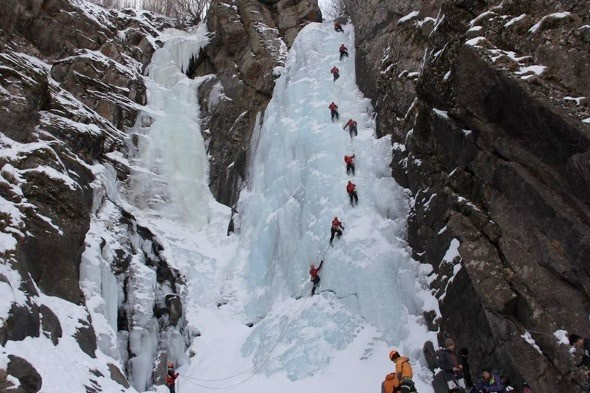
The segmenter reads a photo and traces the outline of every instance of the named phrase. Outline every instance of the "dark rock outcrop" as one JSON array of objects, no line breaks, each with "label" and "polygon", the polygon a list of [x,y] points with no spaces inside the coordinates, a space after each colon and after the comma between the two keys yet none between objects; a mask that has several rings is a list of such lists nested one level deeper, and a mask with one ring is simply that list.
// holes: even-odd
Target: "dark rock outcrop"
[{"label": "dark rock outcrop", "polygon": [[[12,304],[0,327],[0,345],[29,338],[49,339],[56,346],[69,333],[79,344],[80,352],[71,356],[96,360],[99,348],[108,353],[111,348],[94,328],[87,296],[80,288],[81,262],[83,251],[94,245],[88,244],[91,219],[103,203],[109,202],[96,169],[114,166],[120,179],[130,172],[117,158],[126,154],[126,130],[133,125],[146,100],[142,73],[151,59],[160,29],[170,26],[168,20],[138,10],[108,11],[85,2],[26,0],[4,2],[0,14],[0,122],[0,196],[3,208],[0,214],[0,231],[3,237],[0,258],[15,274],[0,277],[1,285],[8,285],[18,297],[4,300]],[[136,223],[134,217],[116,206],[122,233],[128,235],[128,244],[113,251],[112,274],[118,274],[123,281],[129,274],[130,260],[135,257],[157,272],[159,283],[175,292],[179,276],[160,255],[161,248],[150,231]],[[21,380],[20,391],[39,391],[42,378],[26,360],[14,357],[7,371]],[[65,310],[58,310],[55,302],[46,302],[46,295],[55,296],[70,302],[78,317],[77,330],[62,326]],[[101,392],[101,381],[107,373],[93,369],[87,389]],[[111,379],[124,386],[130,386],[125,376],[115,365],[109,365]],[[175,303],[171,308],[178,329],[182,329],[182,307]],[[164,326],[170,319],[167,312],[161,316]],[[152,250],[141,248],[144,243],[154,245]],[[107,246],[103,239],[96,239],[103,242],[98,248],[102,251]],[[123,354],[124,360],[134,354]]]},{"label": "dark rock outcrop", "polygon": [[197,76],[216,74],[201,86],[199,93],[203,123],[202,127],[210,155],[210,187],[217,200],[230,206],[236,203],[241,186],[246,176],[250,139],[253,131],[261,119],[274,87],[274,79],[284,64],[286,53],[299,30],[307,23],[321,21],[321,13],[315,0],[293,1],[287,0],[264,2],[253,0],[213,0],[207,19],[207,24],[212,39],[199,58],[193,74]]},{"label": "dark rock outcrop", "polygon": [[31,364],[25,360],[19,357],[12,355],[8,356],[9,361],[7,369],[7,374],[10,375],[19,380],[20,386],[12,391],[16,393],[35,393],[41,390],[43,382],[41,377],[39,374]]},{"label": "dark rock outcrop", "polygon": [[[346,0],[348,10],[357,29],[357,64],[362,66],[358,79],[364,92],[375,101],[380,134],[393,134],[395,145],[392,169],[399,182],[410,188],[416,201],[409,221],[408,236],[416,258],[433,266],[437,278],[432,283],[433,293],[439,298],[441,317],[435,321],[441,330],[440,340],[451,336],[470,350],[474,371],[491,364],[520,386],[525,379],[535,392],[582,391],[567,346],[559,342],[556,331],[585,332],[590,328],[587,316],[590,308],[589,276],[586,267],[589,258],[590,202],[589,196],[590,156],[590,127],[587,123],[590,115],[587,98],[590,73],[582,64],[590,64],[590,47],[585,36],[590,4],[576,0],[532,2],[513,0],[501,2],[475,1],[409,1],[387,4],[373,1],[368,9]],[[447,250],[456,248],[458,257],[444,260]],[[368,15],[381,15],[374,23]]]}]

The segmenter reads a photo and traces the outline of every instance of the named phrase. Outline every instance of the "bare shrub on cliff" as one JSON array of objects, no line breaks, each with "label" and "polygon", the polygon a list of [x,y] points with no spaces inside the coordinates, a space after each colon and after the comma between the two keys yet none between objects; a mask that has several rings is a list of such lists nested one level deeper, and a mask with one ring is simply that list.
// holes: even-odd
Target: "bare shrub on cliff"
[{"label": "bare shrub on cliff", "polygon": [[210,4],[210,0],[123,0],[90,0],[106,8],[139,8],[157,13],[182,20],[189,19],[196,23],[203,19]]},{"label": "bare shrub on cliff", "polygon": [[343,0],[332,0],[328,2],[323,10],[325,14],[323,18],[328,20],[341,18],[345,17],[346,13],[345,5]]}]

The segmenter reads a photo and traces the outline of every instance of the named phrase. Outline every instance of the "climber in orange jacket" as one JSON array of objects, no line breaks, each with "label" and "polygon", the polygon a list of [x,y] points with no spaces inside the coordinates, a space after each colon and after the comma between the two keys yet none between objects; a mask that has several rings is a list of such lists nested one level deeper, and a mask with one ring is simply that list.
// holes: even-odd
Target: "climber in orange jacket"
[{"label": "climber in orange jacket", "polygon": [[398,392],[405,393],[417,392],[413,380],[413,373],[412,368],[407,357],[401,356],[397,350],[392,350],[389,354],[390,360],[395,363],[395,373],[387,374],[383,383],[381,391],[383,393],[394,393]]},{"label": "climber in orange jacket", "polygon": [[313,285],[311,295],[312,296],[314,295],[316,290],[319,285],[320,281],[319,272],[321,269],[324,262],[323,260],[322,260],[317,268],[316,268],[314,264],[310,265],[310,271],[309,271]]},{"label": "climber in orange jacket", "polygon": [[167,386],[169,389],[170,393],[175,393],[175,382],[179,375],[174,369],[174,364],[172,363],[168,363],[168,368],[166,376],[166,382]]},{"label": "climber in orange jacket", "polygon": [[346,189],[350,199],[350,203],[353,207],[357,205],[358,205],[358,196],[356,190],[356,185],[350,180],[349,179]]},{"label": "climber in orange jacket", "polygon": [[331,232],[330,245],[333,245],[333,240],[335,235],[337,235],[339,239],[342,235],[342,230],[344,230],[344,228],[342,224],[338,219],[338,217],[334,217],[334,218],[331,225]]},{"label": "climber in orange jacket", "polygon": [[340,61],[342,61],[343,57],[348,57],[348,51],[344,44],[341,44],[340,48],[339,49],[340,57]]},{"label": "climber in orange jacket", "polygon": [[349,133],[351,138],[353,138],[353,136],[358,136],[357,122],[355,120],[351,119],[349,119],[343,128],[345,130],[348,126],[349,130]]},{"label": "climber in orange jacket", "polygon": [[329,106],[329,107],[331,114],[331,119],[333,122],[335,117],[337,121],[339,118],[338,107],[333,101]]},{"label": "climber in orange jacket", "polygon": [[355,154],[350,155],[352,156],[346,155],[344,156],[344,160],[346,164],[346,171],[347,175],[350,175],[352,173],[353,176],[355,176],[355,164],[354,162]]},{"label": "climber in orange jacket", "polygon": [[334,78],[334,83],[339,77],[339,70],[335,65],[331,70],[330,72],[332,73]]}]

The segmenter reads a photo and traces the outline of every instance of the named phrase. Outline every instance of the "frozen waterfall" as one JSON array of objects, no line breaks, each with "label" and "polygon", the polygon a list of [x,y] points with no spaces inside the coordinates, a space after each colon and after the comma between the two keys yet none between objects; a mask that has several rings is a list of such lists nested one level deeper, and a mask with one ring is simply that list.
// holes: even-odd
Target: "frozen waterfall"
[{"label": "frozen waterfall", "polygon": [[206,26],[202,24],[194,34],[183,33],[176,31],[162,35],[165,45],[156,51],[147,70],[149,78],[146,78],[147,96],[147,110],[138,120],[137,128],[142,131],[134,142],[136,146],[134,163],[136,170],[132,178],[132,193],[130,197],[139,208],[146,209],[155,214],[188,223],[199,229],[208,222],[208,206],[212,197],[208,187],[208,163],[204,143],[199,124],[199,110],[197,90],[203,79],[191,80],[184,73],[188,68],[191,57],[198,56],[200,49],[207,44]]},{"label": "frozen waterfall", "polygon": [[[409,205],[407,193],[396,184],[390,174],[391,142],[389,138],[376,139],[370,103],[356,88],[354,62],[354,30],[347,25],[344,34],[334,33],[331,24],[309,24],[302,30],[291,49],[260,127],[253,133],[248,187],[242,191],[238,206],[240,234],[225,238],[225,228],[220,223],[205,227],[198,235],[185,234],[193,246],[171,240],[172,257],[183,261],[180,265],[190,269],[188,276],[190,312],[189,324],[200,332],[191,349],[196,354],[188,366],[181,368],[180,391],[201,392],[209,389],[221,389],[228,392],[321,391],[357,392],[378,389],[383,378],[393,367],[386,357],[393,345],[412,360],[419,392],[433,392],[430,384],[431,374],[423,362],[422,348],[425,341],[435,336],[425,328],[422,309],[436,307],[427,289],[424,267],[412,260],[404,238]],[[360,202],[358,207],[350,207],[345,189],[347,179],[343,156],[351,151],[356,154],[357,172],[354,180],[358,187]],[[310,299],[309,264],[325,256],[320,293]],[[329,248],[330,222],[335,215],[345,222],[344,236]],[[342,128],[348,117],[359,122],[359,136],[352,140]],[[339,105],[341,120],[332,124],[327,107],[332,100]],[[342,42],[349,48],[350,57],[339,63],[338,48]],[[341,68],[341,78],[334,83],[329,71],[334,64]]]}]

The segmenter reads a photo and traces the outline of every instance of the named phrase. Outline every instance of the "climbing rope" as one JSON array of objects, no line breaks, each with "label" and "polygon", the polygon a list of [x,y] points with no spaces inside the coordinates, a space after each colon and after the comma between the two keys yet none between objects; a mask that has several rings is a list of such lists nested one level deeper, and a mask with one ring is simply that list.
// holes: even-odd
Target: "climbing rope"
[{"label": "climbing rope", "polygon": [[[228,377],[216,379],[202,379],[190,377],[183,374],[179,374],[194,385],[207,389],[216,390],[221,390],[234,387],[244,383],[253,377],[257,372],[261,370],[268,360],[276,347],[281,340],[284,334],[294,318],[303,308],[311,297],[308,297],[303,300],[300,307],[293,313],[289,314],[288,321],[281,330],[281,331],[277,339],[267,354],[259,365],[255,365],[246,370]],[[232,385],[221,387],[213,387],[200,384],[194,381],[202,381],[209,382],[229,380],[246,373],[253,370],[252,374],[243,380]]]}]

